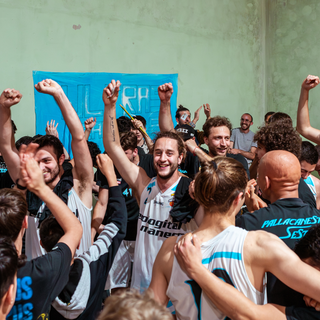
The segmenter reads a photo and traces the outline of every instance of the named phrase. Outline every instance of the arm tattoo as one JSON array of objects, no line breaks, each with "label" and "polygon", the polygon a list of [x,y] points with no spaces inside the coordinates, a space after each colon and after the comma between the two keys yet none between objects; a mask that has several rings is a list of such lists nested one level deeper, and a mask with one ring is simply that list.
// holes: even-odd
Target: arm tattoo
[{"label": "arm tattoo", "polygon": [[115,137],[114,122],[114,117],[110,116],[109,117],[111,122],[110,125],[112,134],[113,142],[115,142]]}]

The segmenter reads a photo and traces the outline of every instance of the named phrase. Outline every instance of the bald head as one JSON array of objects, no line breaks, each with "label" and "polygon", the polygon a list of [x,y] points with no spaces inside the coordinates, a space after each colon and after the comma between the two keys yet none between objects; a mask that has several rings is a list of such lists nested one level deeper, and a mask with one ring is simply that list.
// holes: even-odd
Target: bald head
[{"label": "bald head", "polygon": [[261,158],[258,170],[259,178],[258,183],[265,197],[272,202],[273,202],[280,198],[298,197],[298,187],[301,175],[300,163],[297,157],[288,151],[277,150],[275,151],[271,151],[267,153]]}]

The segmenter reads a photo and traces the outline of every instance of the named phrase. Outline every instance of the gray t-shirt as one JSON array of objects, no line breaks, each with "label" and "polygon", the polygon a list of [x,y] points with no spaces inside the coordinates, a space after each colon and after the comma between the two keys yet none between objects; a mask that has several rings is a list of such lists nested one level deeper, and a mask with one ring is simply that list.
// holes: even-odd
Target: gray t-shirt
[{"label": "gray t-shirt", "polygon": [[[232,130],[232,134],[230,140],[234,142],[233,148],[238,149],[249,152],[251,149],[251,147],[257,147],[257,142],[253,141],[254,136],[254,132],[250,131],[247,133],[241,133],[240,128],[236,128]],[[246,159],[249,165],[253,161],[251,160],[246,158]]]}]

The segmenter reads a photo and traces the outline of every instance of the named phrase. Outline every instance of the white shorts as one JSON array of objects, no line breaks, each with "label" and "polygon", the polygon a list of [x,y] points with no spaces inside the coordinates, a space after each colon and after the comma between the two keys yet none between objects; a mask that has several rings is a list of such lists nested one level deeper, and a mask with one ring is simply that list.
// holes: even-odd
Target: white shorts
[{"label": "white shorts", "polygon": [[118,251],[116,255],[108,276],[105,288],[105,290],[110,290],[116,288],[122,288],[129,287],[131,278],[132,270],[132,264],[134,256],[135,241],[129,241],[123,240],[120,245]]}]

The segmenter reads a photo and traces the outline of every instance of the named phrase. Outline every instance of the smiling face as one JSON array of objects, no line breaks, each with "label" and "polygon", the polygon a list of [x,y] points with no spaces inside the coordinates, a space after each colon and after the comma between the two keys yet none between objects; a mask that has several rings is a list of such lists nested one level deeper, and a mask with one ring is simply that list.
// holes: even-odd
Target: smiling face
[{"label": "smiling face", "polygon": [[158,139],[155,144],[154,149],[154,166],[157,172],[158,176],[163,179],[170,179],[175,172],[177,171],[178,167],[182,160],[183,156],[181,153],[179,156],[178,147],[178,143],[175,139],[167,138],[162,137]]},{"label": "smiling face", "polygon": [[49,185],[52,184],[54,187],[56,184],[60,179],[59,175],[60,171],[60,164],[61,166],[64,160],[64,156],[63,154],[60,158],[59,163],[57,162],[57,158],[54,152],[54,150],[52,146],[46,146],[41,148],[37,151],[35,155],[35,159],[38,163],[41,170],[42,170],[45,183]]},{"label": "smiling face", "polygon": [[246,114],[243,114],[240,121],[240,126],[242,131],[246,131],[249,130],[250,127],[253,123],[250,115]]},{"label": "smiling face", "polygon": [[220,126],[218,127],[211,127],[209,132],[209,136],[208,137],[204,137],[204,141],[208,146],[210,153],[211,156],[225,156],[227,152],[227,150],[230,146],[230,131],[228,127],[224,126]]}]

